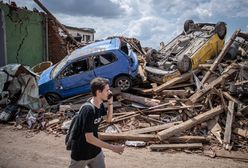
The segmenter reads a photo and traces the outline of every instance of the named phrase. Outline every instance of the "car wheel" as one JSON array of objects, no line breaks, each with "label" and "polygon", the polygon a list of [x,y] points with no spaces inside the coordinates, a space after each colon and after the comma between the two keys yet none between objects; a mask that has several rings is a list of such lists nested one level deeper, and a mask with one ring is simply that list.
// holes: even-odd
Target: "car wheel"
[{"label": "car wheel", "polygon": [[149,49],[146,54],[145,57],[148,64],[151,64],[155,59],[157,52],[155,49]]},{"label": "car wheel", "polygon": [[178,57],[177,66],[178,66],[178,70],[183,73],[188,71],[191,70],[192,67],[191,60],[187,55],[182,55]]},{"label": "car wheel", "polygon": [[130,89],[132,85],[132,82],[130,78],[126,76],[121,76],[117,78],[116,79],[114,83],[115,88],[116,87],[120,87],[122,91],[126,91]]},{"label": "car wheel", "polygon": [[61,98],[60,96],[54,93],[48,93],[48,95],[47,93],[45,97],[48,103],[48,104],[52,105],[57,104],[60,102]]},{"label": "car wheel", "polygon": [[226,24],[223,22],[218,22],[215,26],[216,32],[221,40],[223,40],[225,38],[226,32]]},{"label": "car wheel", "polygon": [[189,31],[187,30],[189,30],[191,25],[194,24],[193,20],[186,20],[184,24],[184,31],[187,32]]}]

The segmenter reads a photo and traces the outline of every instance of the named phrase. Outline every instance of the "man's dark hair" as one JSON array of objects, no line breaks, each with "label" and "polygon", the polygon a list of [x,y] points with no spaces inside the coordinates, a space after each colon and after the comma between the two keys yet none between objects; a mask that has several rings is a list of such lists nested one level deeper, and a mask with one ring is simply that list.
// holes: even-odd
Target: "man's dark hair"
[{"label": "man's dark hair", "polygon": [[109,80],[104,78],[98,77],[94,79],[93,79],[90,84],[91,84],[91,91],[93,96],[96,96],[97,89],[98,90],[101,92],[104,90],[105,86],[109,84]]}]

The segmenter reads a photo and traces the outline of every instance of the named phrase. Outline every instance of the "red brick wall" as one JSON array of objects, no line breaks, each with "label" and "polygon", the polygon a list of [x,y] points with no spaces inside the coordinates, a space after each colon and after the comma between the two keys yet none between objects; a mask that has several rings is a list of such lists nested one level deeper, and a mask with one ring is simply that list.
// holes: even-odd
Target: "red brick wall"
[{"label": "red brick wall", "polygon": [[55,22],[51,19],[48,18],[48,44],[49,60],[53,62],[53,64],[55,64],[64,58],[67,54],[67,46],[66,42],[59,34],[58,27]]}]

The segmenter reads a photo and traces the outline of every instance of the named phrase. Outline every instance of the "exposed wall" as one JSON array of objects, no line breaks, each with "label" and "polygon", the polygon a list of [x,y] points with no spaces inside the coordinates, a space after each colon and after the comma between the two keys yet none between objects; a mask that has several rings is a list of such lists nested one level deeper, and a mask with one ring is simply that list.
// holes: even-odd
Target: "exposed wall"
[{"label": "exposed wall", "polygon": [[29,11],[25,9],[21,9],[13,6],[6,5],[0,2],[0,7],[4,13],[5,26],[6,44],[7,64],[14,63],[19,63],[28,65],[32,66],[37,64],[45,60],[47,56],[46,55],[46,33],[45,16],[40,13]]},{"label": "exposed wall", "polygon": [[64,58],[67,54],[67,44],[66,40],[63,39],[59,34],[59,29],[55,22],[51,19],[48,19],[48,42],[49,58],[54,64],[58,62]]},{"label": "exposed wall", "polygon": [[6,56],[5,49],[6,51],[5,46],[6,48],[5,43],[5,30],[4,26],[3,26],[5,22],[4,21],[3,13],[1,9],[0,10],[0,67],[5,65],[6,63]]}]

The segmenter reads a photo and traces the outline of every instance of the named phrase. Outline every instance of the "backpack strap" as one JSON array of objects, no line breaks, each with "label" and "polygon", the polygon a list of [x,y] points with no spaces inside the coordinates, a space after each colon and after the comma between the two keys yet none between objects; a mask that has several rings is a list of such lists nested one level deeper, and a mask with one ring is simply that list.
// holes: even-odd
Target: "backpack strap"
[{"label": "backpack strap", "polygon": [[92,106],[90,107],[94,110],[93,111],[95,115],[95,108],[93,104],[87,101],[88,102],[86,102],[81,106],[80,110],[81,112],[82,107],[87,106]]}]

